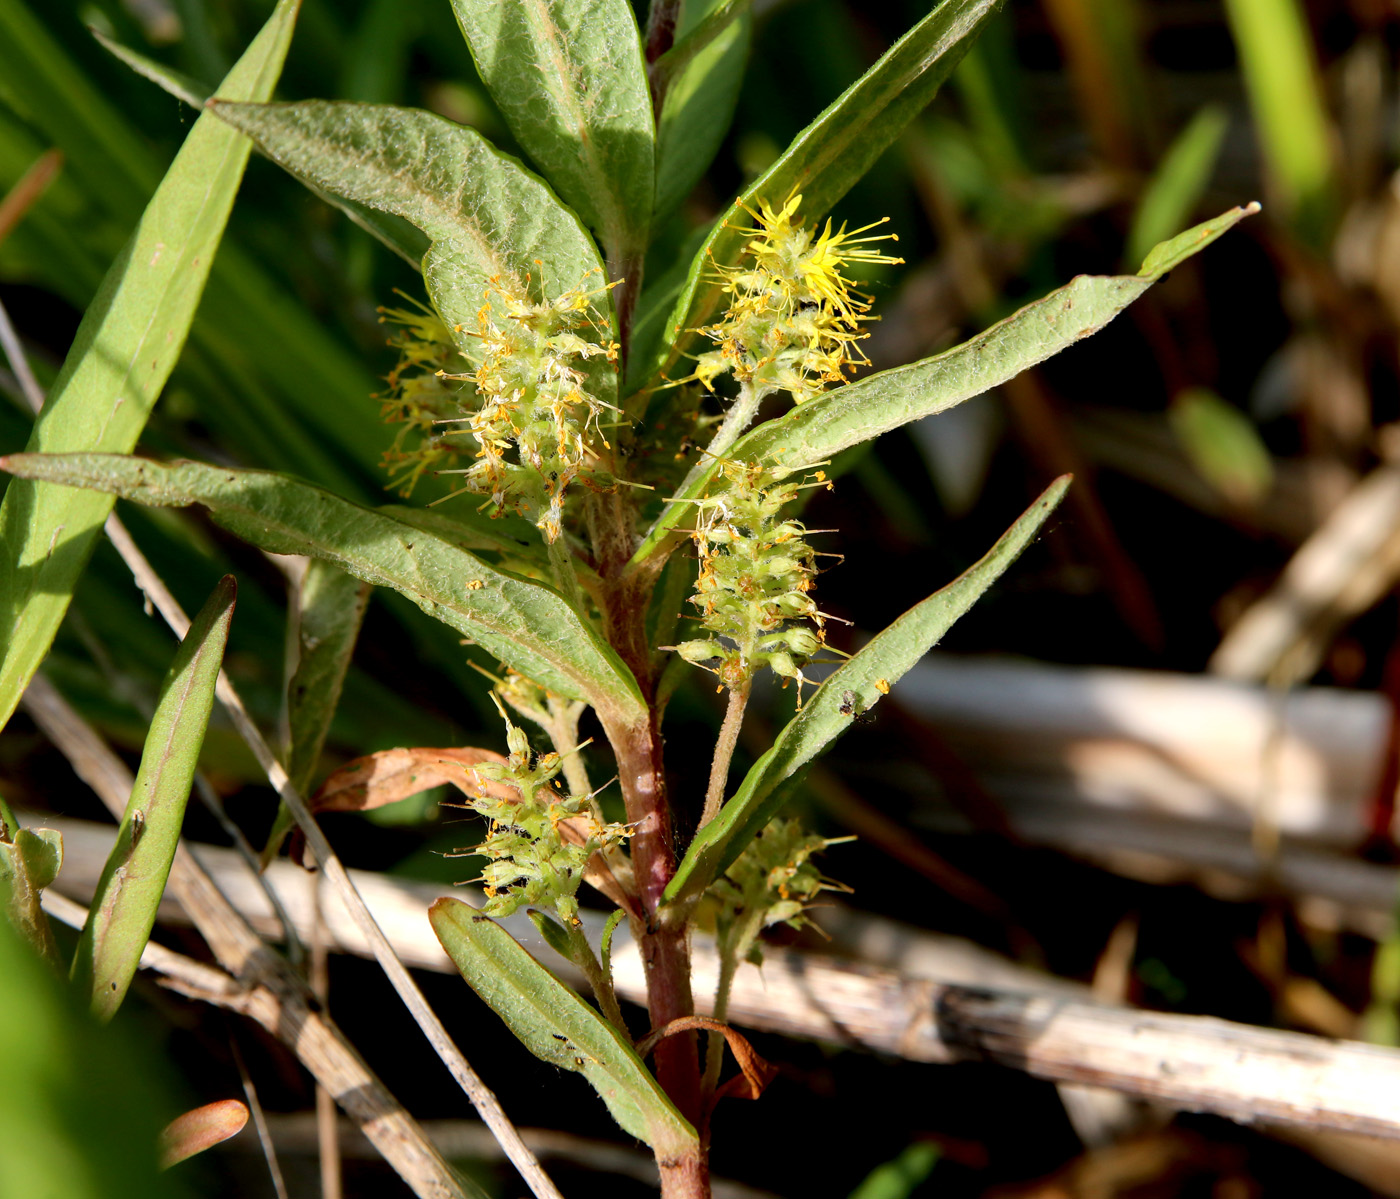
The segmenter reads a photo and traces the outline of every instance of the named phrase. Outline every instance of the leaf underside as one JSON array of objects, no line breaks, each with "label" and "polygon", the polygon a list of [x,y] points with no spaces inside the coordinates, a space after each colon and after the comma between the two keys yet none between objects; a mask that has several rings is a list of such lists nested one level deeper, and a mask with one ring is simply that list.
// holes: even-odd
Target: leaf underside
[{"label": "leaf underside", "polygon": [[655,138],[651,101],[636,19],[628,0],[532,0],[526,3],[501,3],[496,0],[453,0],[452,6],[481,77],[516,138],[558,193],[602,238],[610,253],[644,248],[652,211]]},{"label": "leaf underside", "polygon": [[[573,212],[561,205],[539,178],[469,128],[428,112],[392,106],[323,101],[282,104],[237,104],[215,99],[209,110],[255,140],[265,154],[297,177],[333,193],[405,219],[426,235],[431,243],[421,266],[429,295],[448,327],[461,326],[456,342],[470,360],[481,353],[472,335],[487,287],[494,280],[507,280],[522,288],[531,279],[552,298],[592,275],[595,284],[603,283],[603,266],[592,240]],[[597,371],[599,397],[611,403],[616,387],[615,371]]]}]

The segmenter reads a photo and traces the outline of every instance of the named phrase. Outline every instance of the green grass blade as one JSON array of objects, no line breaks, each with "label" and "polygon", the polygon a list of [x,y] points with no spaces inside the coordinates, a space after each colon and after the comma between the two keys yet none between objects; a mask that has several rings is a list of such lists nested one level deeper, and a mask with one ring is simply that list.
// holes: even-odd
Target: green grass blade
[{"label": "green grass blade", "polygon": [[180,835],[185,810],[212,707],[235,604],[236,587],[232,576],[226,576],[195,618],[168,672],[143,750],[141,763],[113,848],[104,867],[74,958],[72,977],[80,992],[88,996],[91,1009],[100,1020],[109,1020],[123,1000],[153,926]]},{"label": "green grass blade", "polygon": [[[796,137],[780,158],[735,200],[753,206],[759,198],[781,203],[794,189],[803,195],[802,214],[811,222],[822,216],[857,182],[931,100],[969,48],[981,25],[995,13],[1003,0],[943,0],[880,58],[880,60]],[[731,265],[740,259],[749,236],[740,230],[748,221],[719,222],[693,261],[687,283],[669,321],[672,344],[666,362],[677,359],[694,330],[703,325],[720,301],[724,291],[716,278],[715,265]]]},{"label": "green grass blade", "polygon": [[918,662],[1027,547],[1066,492],[1070,481],[1068,475],[1054,482],[981,559],[950,584],[902,615],[827,679],[754,766],[716,818],[696,835],[666,892],[666,901],[681,904],[698,897],[777,813],[807,766],[850,726],[856,716],[874,706],[886,689]]},{"label": "green grass blade", "polygon": [[[92,81],[64,51],[23,0],[0,0],[0,101],[40,130],[65,152],[65,170],[74,169],[87,183],[103,185],[108,203],[134,216],[142,209],[161,176],[159,165],[149,145],[124,121],[119,110],[95,87]],[[279,10],[269,22],[290,24],[295,14]]]},{"label": "green grass blade", "polygon": [[[1238,207],[1153,248],[1138,274],[1125,276],[1082,276],[1001,321],[970,340],[933,357],[881,373],[821,395],[755,428],[735,444],[728,457],[745,462],[774,461],[796,471],[827,461],[832,455],[923,417],[937,414],[1003,383],[1102,328],[1160,278],[1258,208]],[[634,556],[638,563],[657,550],[674,527],[687,519],[692,505],[676,502],[665,511]],[[713,472],[713,467],[678,498],[690,500],[703,494]]]},{"label": "green grass blade", "polygon": [[534,0],[530,3],[501,3],[497,0],[452,0],[452,6],[482,79],[518,142],[561,196],[599,234],[611,259],[644,250],[653,204],[655,136],[651,99],[636,19],[629,0]]},{"label": "green grass blade", "polygon": [[582,1073],[603,1099],[616,1121],[626,1132],[650,1144],[660,1158],[695,1152],[696,1132],[681,1115],[622,1035],[574,992],[543,967],[502,927],[457,899],[442,898],[429,909],[429,918],[437,937],[467,983],[496,1012],[525,1047],[541,1059],[561,1068]]},{"label": "green grass blade", "polygon": [[[252,146],[218,120],[199,118],[119,258],[109,270],[82,324],[27,446],[31,451],[132,450],[184,344]],[[0,667],[0,726],[7,722],[22,692],[48,650],[98,532],[113,503],[107,496],[12,481],[0,506],[0,628],[6,635]],[[266,97],[274,87],[292,35],[299,0],[283,0],[225,82],[225,90],[241,96]]]},{"label": "green grass blade", "polygon": [[[426,112],[390,106],[318,101],[262,105],[211,101],[211,111],[253,138],[268,156],[295,175],[331,192],[405,219],[426,234],[431,244],[422,264],[429,295],[449,326],[461,324],[474,331],[484,291],[492,278],[538,278],[543,262],[549,294],[559,294],[591,273],[601,283],[602,265],[593,242],[576,217],[555,199],[543,182],[470,129]],[[473,338],[461,333],[458,341],[471,358],[479,355]]]},{"label": "green grass blade", "polygon": [[1228,114],[1222,106],[1212,105],[1201,109],[1172,144],[1145,187],[1134,215],[1125,250],[1125,264],[1141,263],[1153,246],[1166,239],[1190,219],[1209,183],[1228,127]]},{"label": "green grass blade", "polygon": [[[300,794],[310,795],[321,752],[339,701],[370,593],[370,586],[323,560],[312,559],[296,592],[296,609],[288,618],[295,621],[296,661],[287,685],[287,770],[293,785]],[[275,856],[285,836],[296,822],[289,809],[281,803],[261,856],[264,866]]]},{"label": "green grass blade", "polygon": [[689,29],[655,65],[654,74],[666,75],[665,96],[658,123],[655,213],[659,220],[682,203],[708,169],[730,128],[742,83],[752,35],[750,0],[719,0],[699,22]]},{"label": "green grass blade", "polygon": [[1226,0],[1225,11],[1238,49],[1244,81],[1267,170],[1286,219],[1303,238],[1317,245],[1325,241],[1335,216],[1336,198],[1331,126],[1324,104],[1307,22],[1298,0]]},{"label": "green grass blade", "polygon": [[555,693],[590,702],[604,718],[634,719],[646,711],[634,678],[618,657],[553,588],[497,570],[451,541],[381,512],[359,506],[312,485],[274,473],[211,466],[192,462],[161,463],[120,455],[86,454],[51,456],[22,454],[0,459],[0,469],[73,487],[94,488],[151,506],[205,505],[216,523],[263,550],[322,558],[364,582],[396,589],[430,615],[471,638],[502,661]]}]

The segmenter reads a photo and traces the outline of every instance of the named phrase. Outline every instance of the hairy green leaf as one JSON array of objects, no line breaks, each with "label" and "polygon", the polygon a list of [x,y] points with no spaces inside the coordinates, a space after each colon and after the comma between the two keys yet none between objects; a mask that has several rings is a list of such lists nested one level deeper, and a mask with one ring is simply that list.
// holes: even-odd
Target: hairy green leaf
[{"label": "hairy green leaf", "polygon": [[[421,232],[403,219],[376,210],[306,182],[309,189],[324,201],[341,210],[356,224],[416,269],[420,269],[429,243]],[[123,45],[94,28],[93,35],[106,50],[136,73],[192,107],[202,110],[213,91],[201,82]]]},{"label": "hairy green leaf", "polygon": [[59,456],[15,455],[0,459],[0,468],[19,475],[109,492],[151,506],[206,505],[215,522],[261,549],[321,558],[363,581],[399,591],[427,613],[478,642],[499,659],[554,692],[591,703],[605,719],[644,719],[645,708],[634,678],[617,656],[553,588],[496,569],[452,542],[382,512],[364,508],[304,482],[270,472],[241,470],[188,462],[164,464],[129,456],[76,454]]},{"label": "hairy green leaf", "polygon": [[[296,176],[326,190],[407,220],[427,235],[431,245],[421,264],[429,294],[445,322],[472,330],[489,281],[499,278],[520,282],[543,271],[547,294],[559,294],[591,274],[602,283],[602,265],[592,240],[575,215],[557,201],[543,182],[471,129],[427,112],[391,106],[319,101],[289,104],[240,104],[211,100],[209,110],[253,138],[268,156]],[[470,358],[480,356],[474,338],[460,331],[457,342]]]},{"label": "hairy green leaf", "polygon": [[611,258],[644,250],[652,210],[655,136],[651,99],[636,20],[629,0],[528,0],[524,3],[501,3],[497,0],[452,0],[452,6],[482,79],[517,139],[555,189],[601,237]]},{"label": "hairy green leaf", "polygon": [[[91,450],[131,451],[184,344],[251,148],[247,141],[217,121],[199,118],[122,253],[109,270],[85,318],[26,448],[35,452]],[[0,505],[0,640],[5,641],[0,667],[0,725],[4,725],[50,645],[112,501],[105,496],[27,482],[11,482]],[[283,0],[222,86],[232,95],[264,97],[272,92],[290,40],[299,0]]]},{"label": "hairy green leaf", "polygon": [[525,1047],[541,1059],[567,1070],[581,1072],[602,1098],[623,1130],[649,1144],[661,1158],[695,1152],[697,1136],[617,1029],[539,963],[500,925],[459,900],[444,898],[434,902],[428,914],[437,937],[470,987],[496,1012]]},{"label": "hairy green leaf", "polygon": [[106,862],[74,957],[72,977],[98,1019],[110,1020],[124,998],[150,934],[173,859],[208,722],[235,604],[236,586],[233,577],[226,575],[194,620],[167,674],[143,750],[141,764],[118,831],[116,843]]},{"label": "hairy green leaf", "polygon": [[[931,100],[970,46],[983,23],[996,12],[1003,0],[944,0],[898,40],[866,73],[793,140],[784,153],[737,198],[734,205],[753,205],[761,199],[780,204],[793,190],[803,194],[802,215],[813,222],[825,214],[856,183]],[[677,359],[694,330],[702,326],[721,301],[723,290],[715,276],[715,264],[732,265],[741,258],[749,236],[740,231],[747,221],[720,222],[694,258],[686,286],[673,310],[669,332],[672,343],[666,363]]]},{"label": "hairy green leaf", "polygon": [[[1231,210],[1153,248],[1139,273],[1131,276],[1081,276],[954,348],[920,362],[882,372],[821,395],[754,429],[736,443],[728,456],[740,461],[772,461],[795,471],[822,463],[838,452],[877,437],[911,421],[942,412],[999,385],[1104,327],[1162,276],[1259,208],[1252,205]],[[688,514],[691,505],[677,502],[665,511],[634,556],[634,563],[646,559]],[[702,495],[714,472],[714,466],[677,498],[692,499]]]},{"label": "hairy green leaf", "polygon": [[951,583],[902,615],[830,676],[753,767],[715,819],[696,835],[665,894],[667,902],[683,903],[695,898],[729,865],[780,809],[809,764],[852,724],[852,720],[875,705],[886,690],[919,661],[1027,547],[1067,490],[1071,479],[1066,475],[1054,482],[981,559]]}]

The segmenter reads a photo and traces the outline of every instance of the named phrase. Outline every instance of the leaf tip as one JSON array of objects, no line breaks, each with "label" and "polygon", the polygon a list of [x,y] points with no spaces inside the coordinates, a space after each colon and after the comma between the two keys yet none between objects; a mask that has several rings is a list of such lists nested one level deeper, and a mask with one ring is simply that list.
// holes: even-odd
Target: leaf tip
[{"label": "leaf tip", "polygon": [[427,911],[430,921],[436,923],[438,919],[445,919],[450,915],[454,906],[467,907],[459,900],[449,896],[441,896],[432,903]]}]

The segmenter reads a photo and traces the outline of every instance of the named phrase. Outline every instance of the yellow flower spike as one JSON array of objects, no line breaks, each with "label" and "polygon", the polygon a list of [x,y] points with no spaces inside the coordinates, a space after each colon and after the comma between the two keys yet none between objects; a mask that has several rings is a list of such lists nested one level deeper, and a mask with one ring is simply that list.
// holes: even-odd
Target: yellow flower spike
[{"label": "yellow flower spike", "polygon": [[825,390],[826,385],[843,383],[847,373],[869,362],[855,345],[867,335],[861,328],[871,303],[841,271],[850,262],[901,262],[872,245],[894,237],[869,233],[888,218],[850,231],[844,225],[835,231],[829,219],[818,236],[803,225],[799,212],[802,196],[794,191],[779,208],[760,198],[755,208],[739,205],[755,221],[751,227],[730,226],[750,238],[745,246],[749,261],[735,266],[714,265],[716,279],[731,298],[726,314],[718,323],[698,330],[718,347],[698,356],[691,378],[713,392],[715,378],[727,372],[760,396],[786,389],[798,404]]}]

